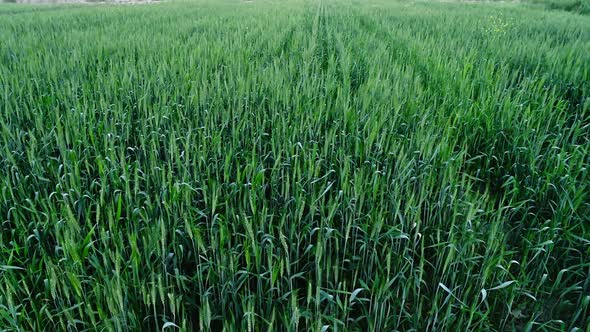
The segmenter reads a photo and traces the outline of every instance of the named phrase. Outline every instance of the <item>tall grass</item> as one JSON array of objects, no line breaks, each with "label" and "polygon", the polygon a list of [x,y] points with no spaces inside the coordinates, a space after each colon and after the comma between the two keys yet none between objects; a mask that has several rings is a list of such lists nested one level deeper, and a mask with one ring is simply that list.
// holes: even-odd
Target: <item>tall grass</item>
[{"label": "tall grass", "polygon": [[157,4],[148,6],[0,6],[0,328],[7,330],[302,330],[325,331],[352,330],[584,330],[590,323],[590,142],[590,19],[584,16],[531,10],[525,7],[345,0],[281,2],[268,0],[245,2],[228,0]]},{"label": "tall grass", "polygon": [[533,0],[530,2],[543,5],[549,9],[562,10],[583,14],[590,14],[590,0]]}]

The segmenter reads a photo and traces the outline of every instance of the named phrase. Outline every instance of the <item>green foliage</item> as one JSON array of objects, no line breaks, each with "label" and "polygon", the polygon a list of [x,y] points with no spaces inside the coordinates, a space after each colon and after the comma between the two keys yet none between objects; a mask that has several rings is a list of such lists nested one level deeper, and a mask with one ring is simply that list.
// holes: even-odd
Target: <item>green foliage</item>
[{"label": "green foliage", "polygon": [[0,6],[0,330],[291,330],[440,331],[581,330],[590,325],[590,22],[588,17],[534,9],[524,5],[325,0],[319,1],[230,0],[156,4],[143,6]]},{"label": "green foliage", "polygon": [[531,0],[531,2],[543,5],[550,9],[570,11],[571,12],[583,14],[590,14],[590,0]]}]

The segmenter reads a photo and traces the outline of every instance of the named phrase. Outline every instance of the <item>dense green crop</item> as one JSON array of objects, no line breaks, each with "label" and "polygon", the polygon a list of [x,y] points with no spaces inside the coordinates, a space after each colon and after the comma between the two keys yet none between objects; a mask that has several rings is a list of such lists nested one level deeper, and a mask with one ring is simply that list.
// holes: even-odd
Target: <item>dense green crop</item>
[{"label": "dense green crop", "polygon": [[138,6],[0,6],[0,330],[220,330],[421,330],[585,330],[590,323],[590,17],[520,4],[469,4],[375,0],[199,1]]},{"label": "dense green crop", "polygon": [[532,3],[544,5],[549,9],[562,10],[583,14],[590,14],[590,0],[527,0]]}]

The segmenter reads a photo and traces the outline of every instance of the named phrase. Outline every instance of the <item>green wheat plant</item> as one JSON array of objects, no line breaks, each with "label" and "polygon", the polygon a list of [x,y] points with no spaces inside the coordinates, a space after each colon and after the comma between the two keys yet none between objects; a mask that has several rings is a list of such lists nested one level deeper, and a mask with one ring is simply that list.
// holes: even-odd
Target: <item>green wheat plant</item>
[{"label": "green wheat plant", "polygon": [[590,16],[512,3],[465,3],[370,0],[222,1],[197,0],[143,5],[0,5],[0,330],[123,331],[492,331],[589,331],[590,307]]}]

